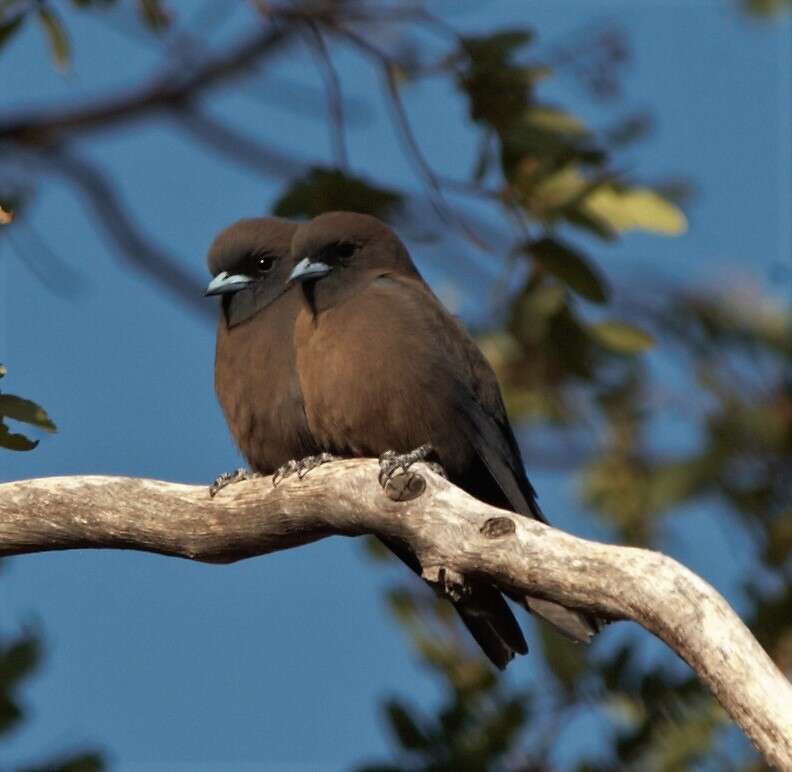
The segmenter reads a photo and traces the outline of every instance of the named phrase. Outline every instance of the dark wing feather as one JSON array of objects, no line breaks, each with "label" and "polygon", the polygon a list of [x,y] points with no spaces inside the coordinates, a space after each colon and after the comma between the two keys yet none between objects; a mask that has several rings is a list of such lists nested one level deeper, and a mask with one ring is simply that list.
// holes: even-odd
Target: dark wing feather
[{"label": "dark wing feather", "polygon": [[460,427],[465,434],[468,441],[515,512],[528,516],[532,516],[543,522],[547,521],[536,500],[536,493],[524,471],[521,457],[511,430],[507,423],[502,423],[475,399],[468,397],[459,405],[460,417]]}]

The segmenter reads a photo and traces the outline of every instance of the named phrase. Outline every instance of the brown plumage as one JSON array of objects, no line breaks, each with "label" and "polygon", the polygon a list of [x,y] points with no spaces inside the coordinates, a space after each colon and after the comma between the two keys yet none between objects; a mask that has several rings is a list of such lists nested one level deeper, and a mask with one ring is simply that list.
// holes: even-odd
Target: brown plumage
[{"label": "brown plumage", "polygon": [[207,293],[222,295],[222,310],[218,324],[215,366],[215,386],[217,395],[233,438],[252,469],[269,475],[290,459],[306,457],[315,450],[307,425],[295,367],[294,351],[291,341],[297,315],[303,304],[298,287],[287,288],[287,279],[293,266],[288,249],[297,224],[278,218],[253,218],[239,221],[220,233],[209,250],[208,263],[213,279]]},{"label": "brown plumage", "polygon": [[[297,230],[292,243],[293,279],[300,283],[304,301],[296,319],[294,338],[297,368],[309,433],[320,450],[343,456],[378,456],[388,449],[404,453],[430,442],[451,482],[487,503],[545,521],[523,467],[520,452],[508,421],[495,374],[465,329],[446,311],[418,273],[404,245],[388,227],[373,217],[336,211],[322,215]],[[502,669],[514,655],[528,650],[508,605],[494,587],[478,583],[471,600],[456,606],[467,626],[492,661]],[[581,613],[546,601],[518,599],[575,640],[589,640],[598,624]]]},{"label": "brown plumage", "polygon": [[[215,369],[216,392],[232,436],[252,469],[263,474],[270,474],[293,459],[301,459],[321,450],[308,427],[296,366],[295,348],[293,342],[297,317],[304,307],[303,288],[286,284],[294,263],[289,254],[289,246],[297,225],[279,218],[253,218],[239,221],[220,233],[210,247],[207,264],[213,277],[206,294],[223,296],[217,335]],[[488,623],[472,619],[473,608],[487,606],[475,597],[467,604],[470,610],[461,614],[472,630],[483,627],[477,638],[487,635]],[[495,650],[494,660],[501,668],[509,660],[498,635],[492,635],[493,641],[484,649]],[[505,633],[518,651],[525,647],[519,627],[512,619]],[[392,543],[390,548],[413,570],[420,575],[420,567],[410,552]],[[495,603],[507,609],[500,596],[496,594]]]}]

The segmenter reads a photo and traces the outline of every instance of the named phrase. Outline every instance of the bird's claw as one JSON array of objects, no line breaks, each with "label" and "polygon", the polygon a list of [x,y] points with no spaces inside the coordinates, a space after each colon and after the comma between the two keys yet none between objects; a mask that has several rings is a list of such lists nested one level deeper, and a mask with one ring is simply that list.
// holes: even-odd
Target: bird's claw
[{"label": "bird's claw", "polygon": [[292,459],[285,464],[278,468],[272,478],[273,486],[277,486],[281,482],[288,477],[296,473],[300,481],[311,471],[322,464],[339,459],[339,457],[327,452],[323,453],[306,457],[299,460]]},{"label": "bird's claw", "polygon": [[272,481],[273,487],[277,486],[281,481],[291,475],[296,470],[298,462],[294,459],[292,459],[278,468],[273,475]]},{"label": "bird's claw", "polygon": [[213,483],[209,486],[209,494],[211,498],[215,497],[218,492],[229,485],[245,480],[251,479],[262,476],[260,474],[243,468],[240,468],[234,471],[222,474],[215,479]]},{"label": "bird's claw", "polygon": [[386,451],[379,456],[380,471],[378,477],[380,485],[384,489],[397,473],[406,473],[412,464],[421,461],[427,464],[431,470],[445,478],[445,472],[440,464],[426,460],[435,452],[432,444],[425,444],[407,453],[401,454],[391,450]]}]

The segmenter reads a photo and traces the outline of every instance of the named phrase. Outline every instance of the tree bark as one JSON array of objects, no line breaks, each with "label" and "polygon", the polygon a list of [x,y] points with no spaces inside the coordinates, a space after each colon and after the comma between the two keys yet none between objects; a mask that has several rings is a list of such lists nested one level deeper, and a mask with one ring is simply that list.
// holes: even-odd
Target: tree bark
[{"label": "tree bark", "polygon": [[140,550],[214,563],[225,563],[302,545],[332,535],[357,536],[368,533],[407,544],[422,563],[424,577],[451,592],[463,592],[465,576],[485,577],[499,587],[581,608],[609,618],[633,620],[666,642],[692,668],[772,767],[792,771],[792,687],[720,594],[700,578],[669,557],[648,550],[602,544],[580,539],[534,521],[477,501],[421,465],[415,467],[427,485],[406,486],[401,495],[419,495],[407,501],[395,501],[384,494],[377,481],[378,465],[372,460],[350,460],[323,465],[301,481],[290,477],[274,489],[270,477],[232,484],[210,499],[206,487],[130,478],[87,476],[36,479],[0,484],[0,556],[78,548],[120,548]]}]

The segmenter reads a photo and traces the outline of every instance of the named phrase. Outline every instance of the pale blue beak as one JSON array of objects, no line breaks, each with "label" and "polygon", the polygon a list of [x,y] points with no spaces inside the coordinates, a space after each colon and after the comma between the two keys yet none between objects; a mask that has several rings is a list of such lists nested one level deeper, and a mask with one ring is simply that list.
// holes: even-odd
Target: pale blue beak
[{"label": "pale blue beak", "polygon": [[332,267],[322,262],[313,262],[308,258],[303,258],[294,268],[288,278],[289,283],[296,281],[302,282],[307,280],[319,278],[328,274],[332,269]]},{"label": "pale blue beak", "polygon": [[205,296],[216,295],[237,292],[252,282],[252,278],[242,274],[228,274],[228,272],[223,271],[213,278],[207,287],[205,292]]}]

